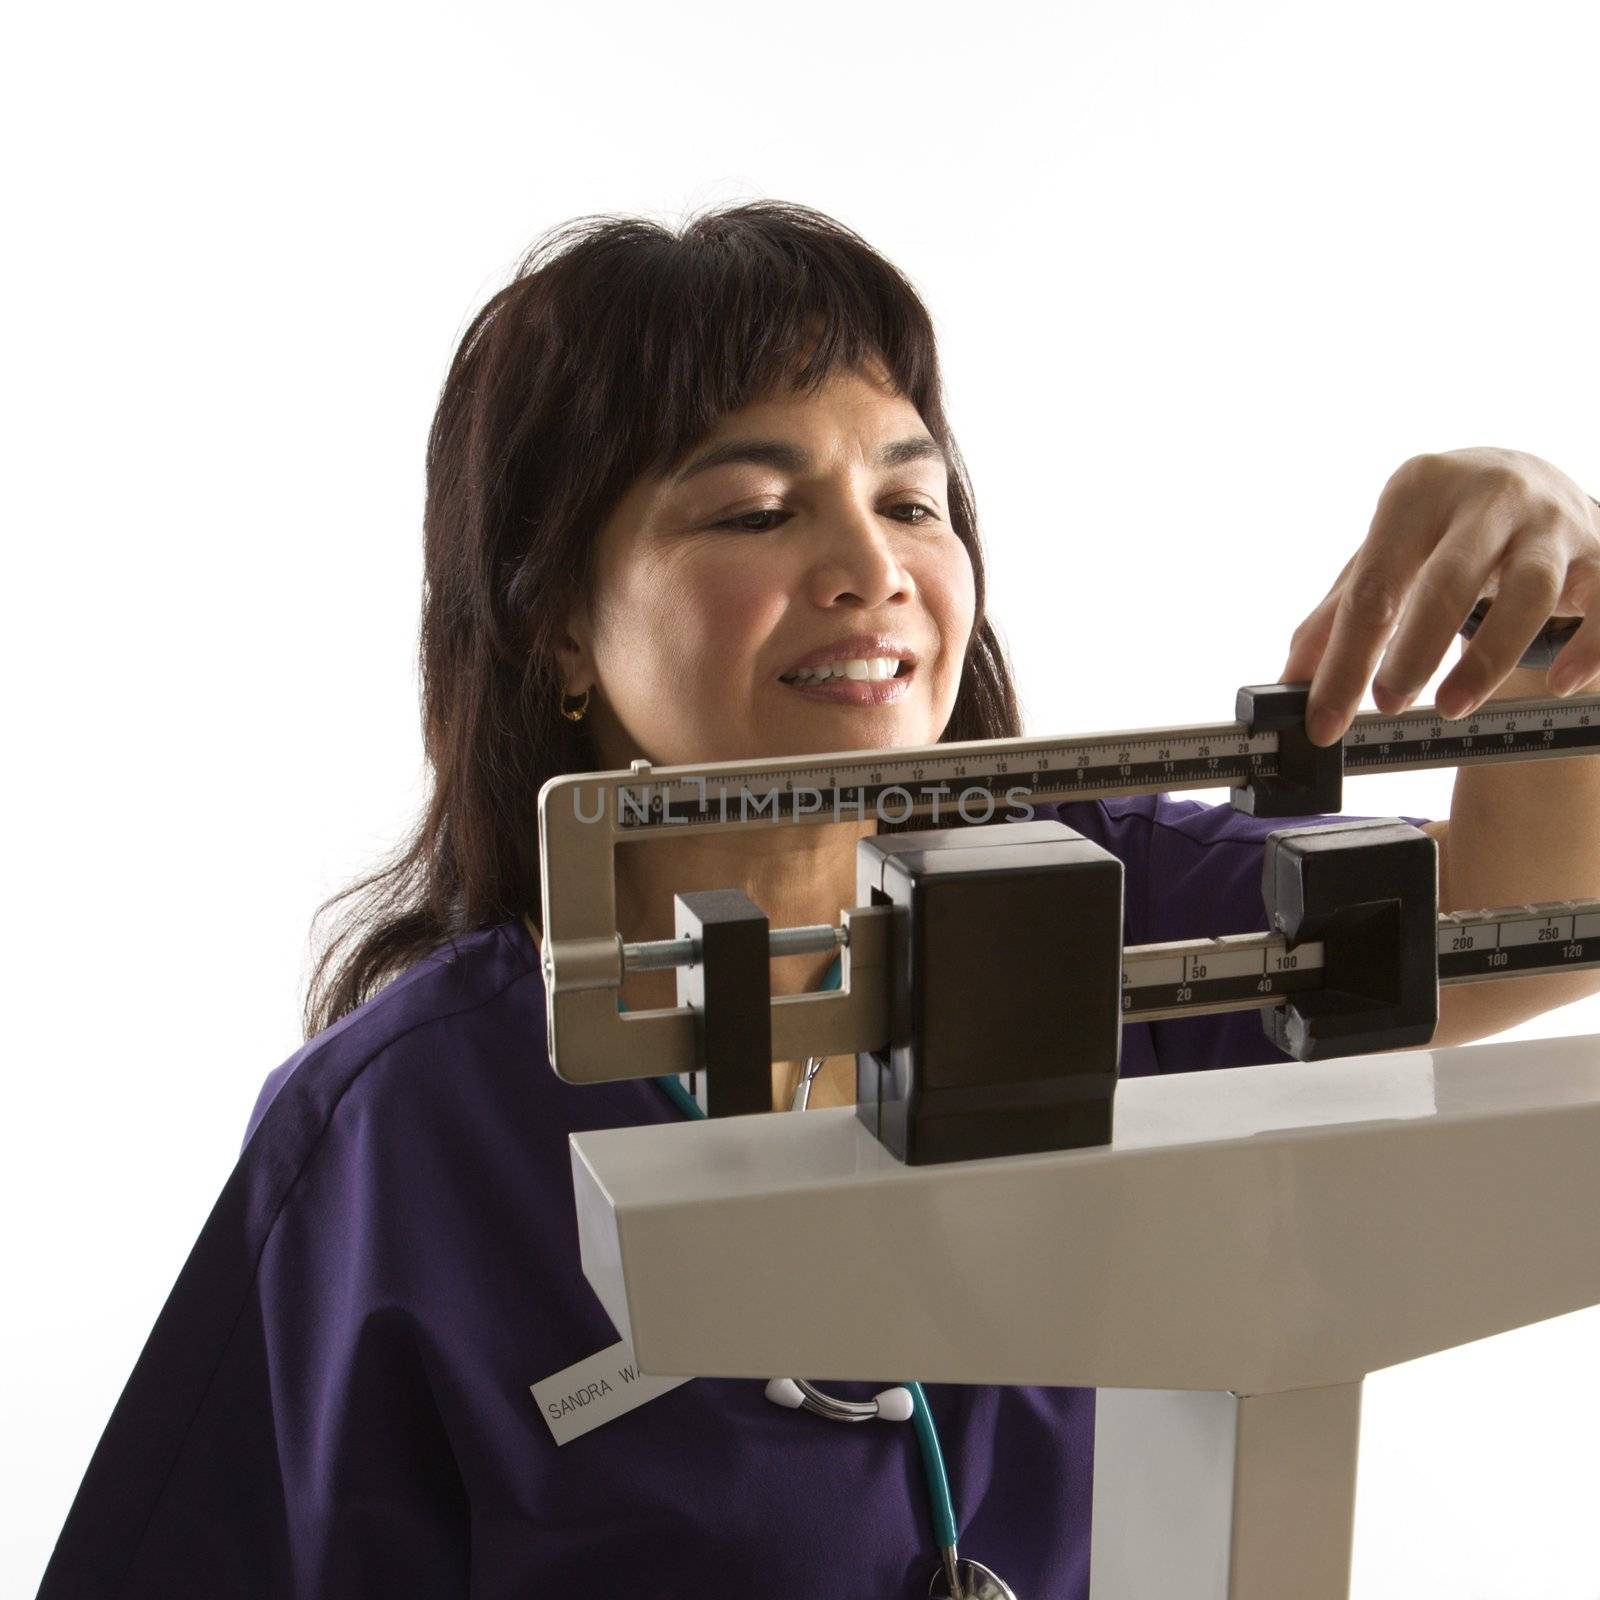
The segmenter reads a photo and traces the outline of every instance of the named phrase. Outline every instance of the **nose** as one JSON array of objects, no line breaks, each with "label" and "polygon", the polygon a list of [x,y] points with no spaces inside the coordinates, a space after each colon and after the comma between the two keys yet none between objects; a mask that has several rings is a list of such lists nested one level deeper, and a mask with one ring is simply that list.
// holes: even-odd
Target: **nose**
[{"label": "nose", "polygon": [[827,517],[810,576],[814,600],[824,606],[854,602],[867,609],[912,598],[916,585],[894,533],[894,525],[869,503],[859,503],[853,496]]}]

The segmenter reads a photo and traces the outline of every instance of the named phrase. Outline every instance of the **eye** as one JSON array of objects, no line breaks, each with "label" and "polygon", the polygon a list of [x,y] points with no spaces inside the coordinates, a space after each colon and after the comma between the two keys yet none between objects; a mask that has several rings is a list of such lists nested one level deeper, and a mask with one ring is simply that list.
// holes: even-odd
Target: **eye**
[{"label": "eye", "polygon": [[[776,508],[765,508],[756,510],[717,522],[712,526],[738,531],[757,533],[773,531],[793,514]],[[895,518],[910,526],[921,526],[927,522],[939,520],[937,514],[929,507],[919,502],[904,502],[889,508],[891,513],[915,513]]]},{"label": "eye", "polygon": [[715,523],[715,527],[756,533],[771,531],[777,524],[770,522],[763,523],[760,519],[769,518],[780,518],[787,520],[791,514],[778,509],[770,508],[745,513],[733,518]]}]

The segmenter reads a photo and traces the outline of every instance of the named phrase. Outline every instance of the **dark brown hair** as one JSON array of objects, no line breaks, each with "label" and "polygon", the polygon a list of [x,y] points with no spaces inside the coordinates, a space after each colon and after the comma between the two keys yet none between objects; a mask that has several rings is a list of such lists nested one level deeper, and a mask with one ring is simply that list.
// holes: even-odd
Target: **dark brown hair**
[{"label": "dark brown hair", "polygon": [[586,726],[561,717],[555,645],[574,598],[589,595],[596,534],[630,485],[645,473],[670,471],[726,415],[786,382],[801,391],[876,360],[916,409],[950,461],[948,514],[973,563],[977,612],[955,703],[941,742],[1018,736],[1021,714],[1002,649],[985,614],[985,581],[970,483],[943,413],[935,335],[927,311],[909,280],[848,227],[802,205],[765,201],[701,213],[676,233],[650,220],[608,216],[580,217],[543,235],[470,324],[448,369],[428,439],[424,520],[425,576],[419,645],[425,752],[434,782],[416,830],[380,867],[325,901],[312,925],[337,906],[342,917],[314,964],[303,1018],[309,1039],[440,944],[540,906],[536,800],[550,776],[598,768]]}]

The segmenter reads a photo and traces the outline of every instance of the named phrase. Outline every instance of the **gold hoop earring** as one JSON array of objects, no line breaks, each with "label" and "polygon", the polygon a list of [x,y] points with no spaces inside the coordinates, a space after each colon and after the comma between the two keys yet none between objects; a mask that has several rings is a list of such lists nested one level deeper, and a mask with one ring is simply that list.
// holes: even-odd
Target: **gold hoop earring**
[{"label": "gold hoop earring", "polygon": [[575,709],[568,710],[565,703],[567,697],[564,691],[560,697],[560,704],[561,714],[567,719],[574,722],[581,721],[588,709],[589,695],[589,689],[584,689],[581,704]]}]

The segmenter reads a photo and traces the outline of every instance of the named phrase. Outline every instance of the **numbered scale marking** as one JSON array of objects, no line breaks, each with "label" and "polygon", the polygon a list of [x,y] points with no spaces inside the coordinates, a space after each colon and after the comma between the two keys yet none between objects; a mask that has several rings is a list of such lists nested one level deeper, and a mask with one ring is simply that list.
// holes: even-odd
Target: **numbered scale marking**
[{"label": "numbered scale marking", "polygon": [[[1133,947],[1124,949],[1122,1002],[1124,1021],[1150,1021],[1278,1005],[1296,992],[1321,988],[1324,982],[1324,945],[1310,941],[1291,948],[1280,934],[1249,934]],[[1438,920],[1438,972],[1441,985],[1544,972],[1573,971],[1600,967],[1600,900],[1557,902],[1441,915]]]},{"label": "numbered scale marking", "polygon": [[[624,834],[669,825],[732,825],[793,820],[900,820],[919,814],[931,827],[1026,816],[1031,801],[1079,800],[1168,791],[1239,786],[1278,775],[1279,734],[1232,722],[1095,735],[1065,740],[1020,739],[951,747],[949,756],[921,752],[903,760],[881,750],[862,760],[744,773],[736,783],[698,777],[671,781],[647,777],[618,787],[616,819]],[[1448,722],[1431,707],[1391,716],[1358,714],[1341,745],[1346,773],[1468,766],[1600,752],[1600,695],[1569,699],[1495,701],[1470,719]]]},{"label": "numbered scale marking", "polygon": [[1344,771],[1412,770],[1449,765],[1469,765],[1587,753],[1600,749],[1600,696],[1574,701],[1531,702],[1507,701],[1486,706],[1474,717],[1453,723],[1440,718],[1434,708],[1388,717],[1372,714],[1358,716],[1343,740]]}]

